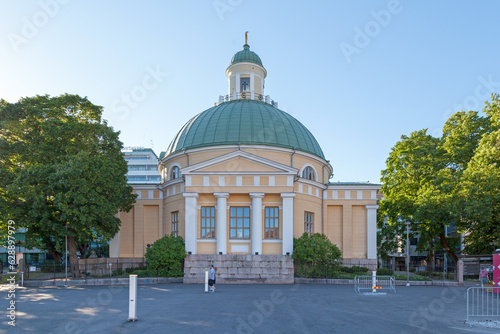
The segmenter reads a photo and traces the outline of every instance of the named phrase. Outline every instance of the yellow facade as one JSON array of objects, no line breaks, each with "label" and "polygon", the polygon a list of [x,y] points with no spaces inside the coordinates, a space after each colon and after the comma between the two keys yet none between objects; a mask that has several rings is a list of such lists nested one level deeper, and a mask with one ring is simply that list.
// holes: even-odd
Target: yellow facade
[{"label": "yellow facade", "polygon": [[[226,224],[224,247],[227,254],[252,254],[253,229],[258,228],[261,242],[261,254],[284,254],[283,228],[284,222],[283,201],[282,194],[294,194],[293,203],[293,237],[298,239],[305,231],[305,213],[313,214],[313,233],[323,233],[341,249],[344,259],[374,259],[373,250],[369,257],[368,239],[375,237],[368,234],[367,225],[376,223],[368,221],[368,208],[376,206],[379,186],[371,184],[325,184],[320,181],[302,179],[300,172],[304,166],[312,166],[321,173],[314,178],[322,180],[323,169],[327,169],[325,175],[331,172],[331,166],[325,161],[321,162],[317,157],[301,152],[295,152],[291,166],[291,151],[286,154],[282,148],[273,152],[273,147],[266,150],[240,146],[228,154],[231,148],[225,147],[220,150],[209,149],[208,152],[200,149],[189,152],[189,167],[185,155],[178,155],[163,161],[158,168],[168,170],[172,164],[181,165],[182,179],[167,180],[153,193],[149,190],[141,190],[141,198],[129,213],[121,213],[122,227],[120,233],[120,257],[142,257],[148,244],[161,237],[172,233],[172,214],[177,213],[178,221],[178,234],[184,238],[194,231],[186,231],[186,199],[184,193],[197,194],[196,202],[195,247],[197,254],[216,254],[218,245],[215,237],[202,238],[202,207],[215,207],[218,211],[216,193],[227,193],[224,213]],[[247,239],[231,239],[231,208],[249,208],[250,233]],[[278,232],[273,239],[266,239],[266,207],[278,209]],[[260,212],[261,221],[254,224],[252,220],[254,211],[252,193],[262,194]],[[154,198],[161,195],[162,199],[145,197],[152,193]],[[218,227],[216,220],[214,236]]]}]

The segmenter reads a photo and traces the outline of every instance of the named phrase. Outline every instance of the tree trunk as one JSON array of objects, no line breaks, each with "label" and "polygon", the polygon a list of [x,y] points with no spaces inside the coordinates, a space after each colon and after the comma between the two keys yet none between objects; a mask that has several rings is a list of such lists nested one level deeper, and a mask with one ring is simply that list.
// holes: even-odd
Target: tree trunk
[{"label": "tree trunk", "polygon": [[447,253],[451,256],[455,263],[455,264],[458,263],[458,257],[452,249],[450,248],[448,243],[444,234],[440,234],[439,237],[444,249],[446,249]]},{"label": "tree trunk", "polygon": [[74,236],[70,235],[66,238],[68,239],[68,243],[69,259],[70,260],[72,277],[75,278],[81,278],[79,269],[77,253],[76,244]]},{"label": "tree trunk", "polygon": [[90,244],[88,243],[79,243],[78,246],[81,255],[81,259],[83,259],[87,257],[87,253],[90,247]]},{"label": "tree trunk", "polygon": [[432,239],[429,244],[429,249],[427,253],[426,262],[427,262],[426,267],[426,271],[434,271],[434,265],[433,267],[434,261],[434,243]]},{"label": "tree trunk", "polygon": [[55,248],[51,240],[49,239],[44,239],[43,241],[45,244],[47,251],[52,255],[54,259],[55,265],[59,265],[61,263],[62,253],[58,252]]}]

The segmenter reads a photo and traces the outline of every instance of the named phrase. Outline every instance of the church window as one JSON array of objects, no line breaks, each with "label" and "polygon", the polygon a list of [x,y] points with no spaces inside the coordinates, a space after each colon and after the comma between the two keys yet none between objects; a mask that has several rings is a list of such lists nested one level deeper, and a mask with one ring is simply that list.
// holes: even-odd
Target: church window
[{"label": "church window", "polygon": [[304,219],[304,232],[308,233],[309,234],[313,234],[314,232],[314,213],[309,212],[305,212]]},{"label": "church window", "polygon": [[250,90],[250,78],[240,78],[240,92],[246,92]]},{"label": "church window", "polygon": [[314,172],[312,168],[310,167],[305,167],[302,173],[302,178],[309,180],[315,180]]},{"label": "church window", "polygon": [[235,239],[250,239],[250,207],[230,207],[230,238]]},{"label": "church window", "polygon": [[171,215],[172,232],[172,236],[176,237],[178,236],[179,228],[179,214],[177,210],[176,212],[172,212]]},{"label": "church window", "polygon": [[279,208],[277,207],[266,207],[265,210],[265,239],[279,239]]},{"label": "church window", "polygon": [[179,168],[178,166],[174,166],[171,171],[171,175],[170,179],[176,179],[181,177],[181,173]]},{"label": "church window", "polygon": [[216,238],[215,237],[215,207],[211,206],[212,207],[202,207],[201,210],[201,238],[210,239]]}]

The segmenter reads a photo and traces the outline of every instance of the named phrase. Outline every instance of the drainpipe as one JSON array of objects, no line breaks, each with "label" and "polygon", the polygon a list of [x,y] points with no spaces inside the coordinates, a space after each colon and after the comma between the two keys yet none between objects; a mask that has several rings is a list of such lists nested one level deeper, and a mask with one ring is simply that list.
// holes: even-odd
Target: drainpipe
[{"label": "drainpipe", "polygon": [[164,195],[163,197],[164,192],[160,185],[157,185],[157,190],[158,188],[161,194],[162,210],[162,237],[165,236],[164,231],[164,218],[165,214],[164,207]]},{"label": "drainpipe", "polygon": [[291,166],[293,169],[293,155],[295,154],[296,150],[295,146],[294,148],[293,146],[293,153],[291,155]]},{"label": "drainpipe", "polygon": [[325,167],[329,164],[329,161],[327,159],[326,164],[325,163],[322,167],[322,182],[325,187],[322,190],[322,232],[324,235],[324,194],[327,187],[325,184],[324,175],[324,171]]}]

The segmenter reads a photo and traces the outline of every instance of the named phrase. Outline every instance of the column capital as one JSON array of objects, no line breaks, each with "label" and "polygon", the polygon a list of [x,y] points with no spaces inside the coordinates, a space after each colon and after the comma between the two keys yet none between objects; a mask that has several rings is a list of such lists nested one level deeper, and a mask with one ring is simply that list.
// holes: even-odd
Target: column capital
[{"label": "column capital", "polygon": [[365,205],[365,208],[368,210],[375,210],[379,208],[379,205]]},{"label": "column capital", "polygon": [[281,193],[281,197],[284,198],[293,198],[297,195],[295,194],[297,193],[291,192],[287,193]]},{"label": "column capital", "polygon": [[253,192],[249,193],[250,197],[253,198],[263,198],[265,195],[265,193],[261,192]]},{"label": "column capital", "polygon": [[189,198],[199,198],[199,194],[195,192],[184,192],[183,195],[184,197]]},{"label": "column capital", "polygon": [[225,192],[216,192],[212,194],[217,198],[227,198],[229,197],[229,193]]}]

